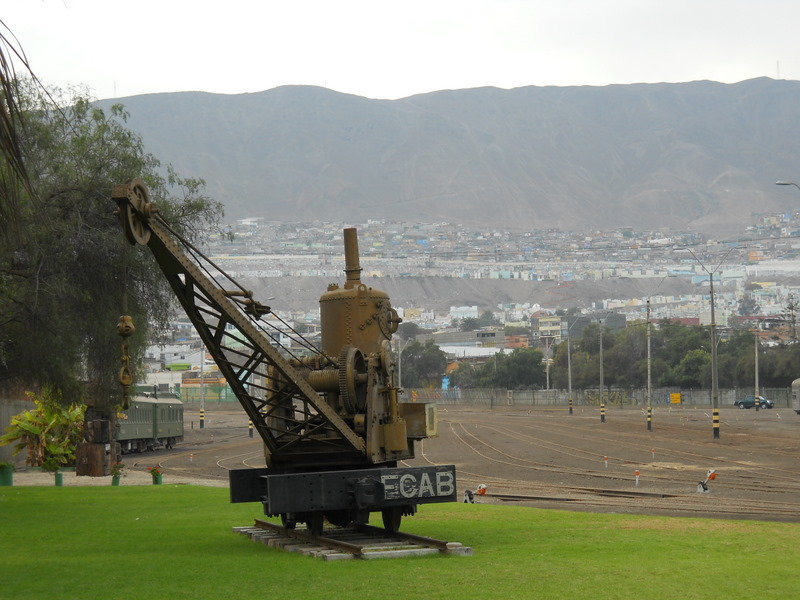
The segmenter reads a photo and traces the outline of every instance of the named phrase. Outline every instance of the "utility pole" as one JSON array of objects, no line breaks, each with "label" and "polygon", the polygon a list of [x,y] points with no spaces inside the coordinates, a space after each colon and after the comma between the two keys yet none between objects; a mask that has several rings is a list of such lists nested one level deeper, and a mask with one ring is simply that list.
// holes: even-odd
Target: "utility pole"
[{"label": "utility pole", "polygon": [[206,350],[205,346],[201,343],[200,350],[200,386],[199,390],[200,406],[200,416],[199,423],[200,429],[204,429],[205,425],[204,393],[204,381],[205,359],[205,354]]},{"label": "utility pole", "polygon": [[718,378],[717,339],[716,330],[715,307],[714,284],[714,275],[718,270],[721,265],[733,249],[732,246],[722,258],[720,262],[714,270],[709,271],[690,248],[685,248],[695,259],[702,268],[709,275],[710,291],[711,315],[710,331],[711,335],[712,401],[712,414],[713,438],[718,439],[720,435],[719,393]]},{"label": "utility pole", "polygon": [[651,332],[650,309],[650,300],[648,297],[647,304],[647,323],[646,335],[647,347],[647,388],[646,392],[647,398],[647,430],[652,432],[652,390],[651,367]]},{"label": "utility pole", "polygon": [[569,414],[573,414],[572,380],[571,359],[571,352],[569,332],[568,331],[567,342],[567,351],[568,373],[568,392]]},{"label": "utility pole", "polygon": [[601,423],[605,423],[605,399],[604,376],[603,338],[603,334],[604,320],[600,320],[599,341],[599,370],[600,402]]},{"label": "utility pole", "polygon": [[712,410],[713,432],[713,438],[717,440],[720,436],[719,396],[718,383],[718,372],[717,343],[715,313],[715,303],[713,283],[713,272],[709,273],[710,287],[711,315],[711,322],[710,326],[711,332],[712,362]]},{"label": "utility pole", "polygon": [[756,322],[756,329],[754,335],[754,343],[755,347],[754,352],[754,390],[755,408],[757,412],[760,406],[759,399],[759,335],[758,337],[759,326]]}]

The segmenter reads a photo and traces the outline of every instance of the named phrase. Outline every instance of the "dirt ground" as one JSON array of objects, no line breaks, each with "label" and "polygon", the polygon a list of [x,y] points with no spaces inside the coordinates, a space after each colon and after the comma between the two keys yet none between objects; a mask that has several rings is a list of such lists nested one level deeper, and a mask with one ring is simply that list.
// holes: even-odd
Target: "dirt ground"
[{"label": "dirt ground", "polygon": [[[456,464],[460,499],[467,490],[474,491],[483,483],[488,494],[476,497],[476,502],[599,512],[769,520],[800,522],[800,416],[788,409],[754,410],[722,409],[719,438],[714,438],[710,408],[655,408],[651,428],[648,432],[645,411],[637,408],[608,408],[604,424],[596,407],[576,407],[571,415],[566,408],[522,410],[443,407],[439,408],[438,436],[417,445],[417,457],[406,464]],[[164,472],[164,483],[189,483],[227,487],[227,469],[265,466],[259,438],[250,438],[246,415],[236,405],[206,406],[205,428],[199,428],[199,411],[187,408],[185,441],[172,450],[124,456],[128,472],[121,485],[151,484],[146,468],[159,464]],[[53,485],[53,475],[29,471],[15,473],[14,485]],[[110,478],[79,477],[67,472],[64,485],[110,485]],[[713,469],[715,478],[706,480]]]},{"label": "dirt ground", "polygon": [[[608,410],[603,424],[597,408],[577,407],[572,415],[565,409],[525,411],[480,411],[441,409],[439,416],[439,438],[424,442],[424,458],[437,463],[454,462],[458,467],[460,485],[473,490],[483,482],[489,494],[479,502],[505,503],[573,510],[642,514],[800,521],[800,417],[789,409],[756,410],[722,409],[719,437],[715,440],[710,408],[656,408],[649,432],[645,410],[630,408]],[[712,469],[714,478],[706,481]],[[698,485],[705,481],[707,490]]]}]

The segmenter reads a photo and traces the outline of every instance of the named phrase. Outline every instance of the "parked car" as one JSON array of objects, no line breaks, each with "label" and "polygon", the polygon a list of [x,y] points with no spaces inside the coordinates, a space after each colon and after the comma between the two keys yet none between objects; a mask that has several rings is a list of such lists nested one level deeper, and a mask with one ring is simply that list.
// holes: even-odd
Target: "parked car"
[{"label": "parked car", "polygon": [[748,395],[742,400],[738,400],[733,403],[741,409],[747,409],[755,407],[757,398],[759,407],[763,409],[768,408],[774,408],[774,402],[761,396]]}]

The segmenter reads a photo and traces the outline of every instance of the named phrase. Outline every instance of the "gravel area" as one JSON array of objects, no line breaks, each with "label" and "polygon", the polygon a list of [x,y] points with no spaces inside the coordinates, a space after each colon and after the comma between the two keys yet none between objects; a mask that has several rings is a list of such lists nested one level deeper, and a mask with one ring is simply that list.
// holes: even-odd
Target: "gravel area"
[{"label": "gravel area", "polygon": [[[36,470],[19,470],[14,473],[13,486],[55,486],[55,478],[53,474]],[[110,486],[112,482],[112,476],[98,477],[76,476],[75,471],[63,471],[63,486]],[[215,487],[227,487],[227,481],[185,476],[175,474],[165,473],[162,478],[164,485],[173,484],[188,484]],[[130,470],[120,480],[120,486],[141,485],[152,485],[152,477],[145,471]]]}]

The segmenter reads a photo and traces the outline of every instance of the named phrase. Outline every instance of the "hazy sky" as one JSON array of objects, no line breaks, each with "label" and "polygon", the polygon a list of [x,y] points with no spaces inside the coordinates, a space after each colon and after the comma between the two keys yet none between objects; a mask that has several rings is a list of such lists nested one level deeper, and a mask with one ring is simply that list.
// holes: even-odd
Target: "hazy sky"
[{"label": "hazy sky", "polygon": [[509,88],[530,85],[600,85],[642,82],[681,82],[705,79],[730,83],[761,76],[800,80],[800,2],[793,0],[288,0],[226,0],[4,0],[0,18],[16,36],[37,76],[47,85],[87,84],[99,99],[148,93],[193,90],[232,94],[259,91],[287,84],[309,84],[373,98],[397,98],[435,90],[487,86]]}]

